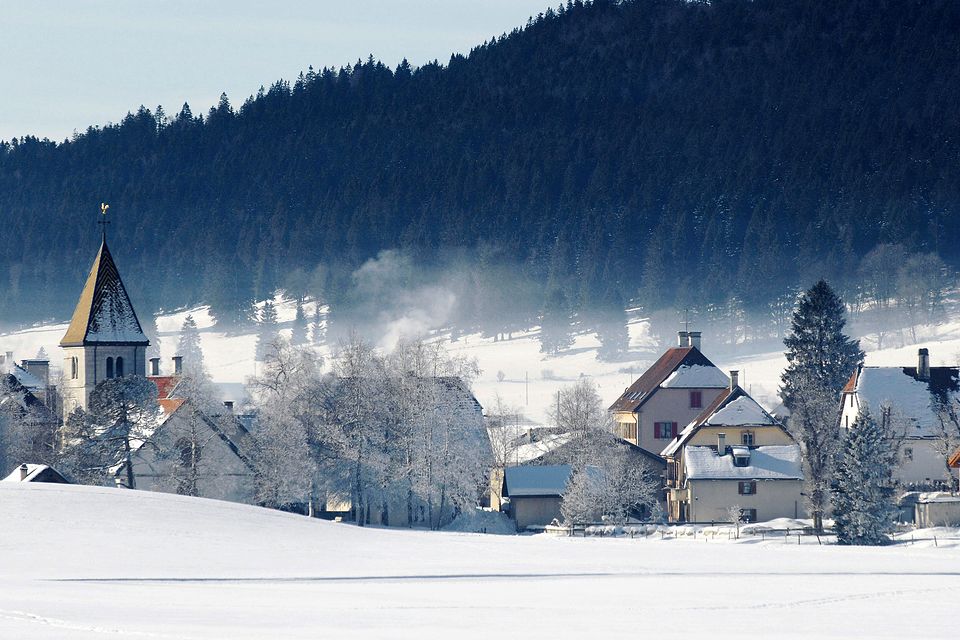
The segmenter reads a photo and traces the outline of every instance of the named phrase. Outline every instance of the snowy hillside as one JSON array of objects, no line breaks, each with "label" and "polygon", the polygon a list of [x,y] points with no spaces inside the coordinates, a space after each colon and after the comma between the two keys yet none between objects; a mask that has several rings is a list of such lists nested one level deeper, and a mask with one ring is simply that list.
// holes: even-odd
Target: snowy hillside
[{"label": "snowy hillside", "polygon": [[[593,333],[578,334],[572,347],[558,356],[541,355],[537,329],[513,334],[513,339],[496,342],[479,334],[461,335],[452,341],[449,333],[436,334],[433,339],[444,341],[451,352],[477,358],[482,372],[473,388],[487,412],[494,412],[498,395],[505,407],[519,410],[534,421],[545,421],[558,391],[583,376],[589,376],[597,383],[604,401],[611,404],[661,353],[644,320],[636,317],[629,322],[630,358],[622,362],[599,362],[596,357],[599,341]],[[253,332],[242,334],[227,333],[217,328],[207,306],[158,316],[157,323],[162,368],[168,372],[178,344],[180,328],[187,314],[192,314],[198,325],[206,364],[214,380],[221,384],[226,399],[241,401],[243,394],[243,383],[256,372],[258,364],[254,360],[256,336]],[[781,350],[759,351],[755,345],[719,348],[705,341],[701,350],[723,370],[739,369],[741,385],[770,410],[778,404],[777,392],[780,374],[786,362]],[[867,353],[867,365],[915,365],[918,347],[930,348],[931,366],[956,365],[960,357],[960,320],[946,324],[920,328],[917,344],[878,350],[871,339],[861,336],[861,345]],[[57,324],[0,335],[0,352],[13,351],[16,359],[32,357],[42,346],[51,357],[52,365],[57,367],[60,353],[58,345],[67,324]],[[289,337],[295,313],[295,304],[278,296],[275,300],[281,336]],[[317,350],[327,356],[335,346],[321,342]],[[313,318],[314,302],[305,304],[306,317]]]},{"label": "snowy hillside", "polygon": [[0,637],[42,639],[122,637],[195,638],[339,637],[370,638],[590,637],[640,628],[654,636],[683,625],[683,636],[742,637],[744,627],[757,637],[948,637],[952,632],[960,551],[957,542],[922,543],[884,548],[846,548],[755,539],[728,541],[503,536],[357,528],[253,507],[171,495],[77,486],[0,483],[4,528],[0,543]]}]

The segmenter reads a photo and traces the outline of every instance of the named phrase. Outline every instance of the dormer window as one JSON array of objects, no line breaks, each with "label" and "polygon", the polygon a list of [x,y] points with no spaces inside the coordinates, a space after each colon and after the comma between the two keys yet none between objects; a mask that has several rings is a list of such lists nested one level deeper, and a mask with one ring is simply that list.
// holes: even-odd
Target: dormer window
[{"label": "dormer window", "polygon": [[733,459],[733,463],[735,467],[748,467],[750,464],[750,451],[748,448],[741,446],[732,447]]}]

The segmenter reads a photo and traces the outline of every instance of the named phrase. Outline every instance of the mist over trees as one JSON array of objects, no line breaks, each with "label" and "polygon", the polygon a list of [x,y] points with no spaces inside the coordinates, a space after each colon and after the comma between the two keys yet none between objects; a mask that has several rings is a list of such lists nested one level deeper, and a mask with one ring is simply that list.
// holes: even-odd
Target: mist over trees
[{"label": "mist over trees", "polygon": [[[710,305],[737,332],[736,314],[761,309],[819,277],[827,277],[850,302],[861,258],[880,244],[901,244],[910,255],[938,255],[950,269],[958,264],[958,121],[953,112],[960,87],[945,70],[960,68],[960,5],[943,0],[912,4],[855,0],[838,6],[799,0],[693,3],[676,0],[571,2],[443,64],[388,67],[373,59],[277,82],[240,103],[226,98],[204,115],[183,107],[138,110],[112,125],[91,128],[60,144],[28,137],[0,144],[0,207],[8,230],[0,240],[0,269],[6,275],[4,321],[67,316],[96,244],[96,203],[107,200],[116,214],[113,249],[129,282],[150,282],[133,294],[146,310],[208,302],[225,325],[248,323],[253,301],[267,299],[296,270],[309,275],[321,263],[325,299],[336,309],[354,271],[383,250],[397,249],[428,269],[461,260],[469,266],[476,297],[460,296],[454,320],[497,336],[542,318],[591,322],[582,311],[636,302],[648,309]],[[931,300],[904,299],[896,304],[914,319],[937,307]],[[883,310],[890,282],[876,280],[870,294]],[[519,283],[505,293],[492,286],[505,271]]]}]

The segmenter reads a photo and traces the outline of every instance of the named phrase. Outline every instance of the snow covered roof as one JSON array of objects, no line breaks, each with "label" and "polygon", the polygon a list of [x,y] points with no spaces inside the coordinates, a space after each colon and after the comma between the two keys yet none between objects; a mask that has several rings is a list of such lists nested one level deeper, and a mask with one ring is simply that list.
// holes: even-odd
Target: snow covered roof
[{"label": "snow covered roof", "polygon": [[681,365],[660,384],[661,388],[726,388],[729,384],[729,378],[715,366],[707,366],[700,364],[692,365]]},{"label": "snow covered roof", "polygon": [[864,367],[860,370],[856,385],[857,400],[860,406],[866,406],[875,418],[879,418],[884,408],[889,407],[899,417],[907,421],[906,437],[937,437],[939,426],[936,404],[941,401],[955,399],[957,395],[957,369],[949,367],[931,367],[930,381],[917,379],[915,368],[892,367]]},{"label": "snow covered roof", "polygon": [[[677,347],[669,349],[629,387],[624,392],[610,407],[609,411],[622,411],[635,412],[682,366],[692,367],[697,366],[713,369],[727,380],[715,365],[695,347]],[[699,370],[689,371],[689,380],[692,381],[695,377],[703,379],[709,375]],[[689,386],[689,384],[678,384],[673,386]],[[681,378],[686,377],[685,373]],[[713,387],[712,383],[709,388]]]},{"label": "snow covered roof", "polygon": [[10,368],[10,372],[23,387],[31,390],[44,388],[46,385],[42,380],[19,365],[14,364]]},{"label": "snow covered roof", "polygon": [[546,434],[535,440],[518,445],[508,452],[505,459],[508,463],[517,464],[525,464],[538,459],[549,453],[566,445],[571,439],[571,434],[567,433],[556,433],[554,434]]},{"label": "snow covered roof", "polygon": [[149,342],[142,329],[111,254],[104,239],[94,262],[66,333],[61,341],[60,346],[78,346],[90,344],[116,343],[142,345],[147,346]]},{"label": "snow covered roof", "polygon": [[774,426],[784,429],[783,425],[766,411],[748,394],[739,386],[734,389],[723,392],[695,419],[688,424],[662,451],[660,455],[666,457],[675,455],[702,426],[725,426],[736,427],[759,426]]},{"label": "snow covered roof", "polygon": [[[35,464],[25,463],[17,468],[2,480],[5,482],[35,482],[39,481],[52,482],[58,482],[67,483],[66,479],[54,469],[44,464]],[[26,475],[23,474],[21,467],[26,467]]]},{"label": "snow covered roof", "polygon": [[798,445],[773,445],[759,447],[749,450],[749,465],[741,467],[734,465],[734,455],[719,456],[712,447],[702,446],[688,446],[684,453],[687,480],[707,479],[714,480],[803,480],[800,449]]},{"label": "snow covered roof", "polygon": [[571,467],[567,465],[551,465],[547,466],[523,466],[509,467],[505,469],[505,481],[506,495],[512,498],[517,497],[548,496],[562,496],[565,489],[571,473]]},{"label": "snow covered roof", "polygon": [[744,394],[729,402],[709,416],[702,424],[713,426],[770,426],[779,425],[778,421],[767,412],[749,395]]},{"label": "snow covered roof", "polygon": [[960,496],[952,494],[948,492],[929,492],[925,493],[921,493],[918,497],[917,501],[920,503],[951,503],[960,502]]}]

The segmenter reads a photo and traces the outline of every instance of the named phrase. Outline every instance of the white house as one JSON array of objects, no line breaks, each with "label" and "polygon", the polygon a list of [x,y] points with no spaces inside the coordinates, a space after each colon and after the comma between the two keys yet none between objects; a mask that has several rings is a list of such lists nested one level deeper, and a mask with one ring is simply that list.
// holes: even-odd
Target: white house
[{"label": "white house", "polygon": [[887,424],[899,441],[899,464],[895,474],[897,479],[909,487],[934,488],[946,482],[950,470],[948,459],[953,452],[960,437],[960,400],[958,367],[930,367],[929,350],[924,348],[919,349],[917,367],[862,366],[852,376],[843,390],[840,423],[842,429],[852,428],[862,407],[867,407],[874,419]]}]

